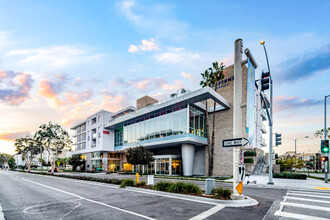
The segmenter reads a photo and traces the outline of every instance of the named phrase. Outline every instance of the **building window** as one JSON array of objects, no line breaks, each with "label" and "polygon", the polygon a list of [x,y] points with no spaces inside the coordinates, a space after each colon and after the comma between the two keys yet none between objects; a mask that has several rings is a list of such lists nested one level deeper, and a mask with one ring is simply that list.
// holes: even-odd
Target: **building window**
[{"label": "building window", "polygon": [[201,111],[191,106],[189,108],[189,133],[203,137],[207,137],[206,128],[206,120],[204,112]]},{"label": "building window", "polygon": [[98,130],[98,143],[100,143],[101,139],[101,127],[99,127]]},{"label": "building window", "polygon": [[98,122],[101,122],[101,116],[98,116]]},{"label": "building window", "polygon": [[143,116],[127,122],[117,128],[117,137],[115,134],[115,146],[120,146],[121,137],[124,144],[128,144],[153,139],[182,134],[186,133],[188,129],[187,112],[187,106],[185,103],[181,103],[172,106]]},{"label": "building window", "polygon": [[96,122],[96,117],[92,119],[91,120],[91,125],[95,124]]},{"label": "building window", "polygon": [[86,130],[86,125],[85,124],[81,126],[81,132],[85,132]]}]

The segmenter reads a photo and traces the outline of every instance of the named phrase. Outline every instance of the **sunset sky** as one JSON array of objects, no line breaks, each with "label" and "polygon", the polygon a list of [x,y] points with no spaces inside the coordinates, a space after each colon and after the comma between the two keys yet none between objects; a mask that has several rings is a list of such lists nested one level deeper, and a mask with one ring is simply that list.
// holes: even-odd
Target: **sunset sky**
[{"label": "sunset sky", "polygon": [[129,105],[135,106],[135,100],[147,94],[161,100],[181,88],[192,90],[199,89],[200,74],[215,61],[220,61],[230,66],[233,62],[234,41],[241,37],[245,48],[250,48],[259,66],[255,73],[258,79],[262,70],[266,70],[266,62],[263,49],[258,42],[261,38],[265,39],[269,57],[274,84],[274,132],[282,133],[284,144],[275,150],[280,154],[294,149],[294,139],[309,135],[310,139],[298,139],[298,152],[315,152],[319,150],[319,138],[313,138],[314,131],[323,127],[323,97],[330,94],[330,1],[249,1],[86,1],[82,0],[72,1],[31,1],[0,0],[0,152],[14,153],[13,140],[34,133],[40,124],[50,121],[59,123],[66,128],[101,109],[105,109],[114,112]]}]

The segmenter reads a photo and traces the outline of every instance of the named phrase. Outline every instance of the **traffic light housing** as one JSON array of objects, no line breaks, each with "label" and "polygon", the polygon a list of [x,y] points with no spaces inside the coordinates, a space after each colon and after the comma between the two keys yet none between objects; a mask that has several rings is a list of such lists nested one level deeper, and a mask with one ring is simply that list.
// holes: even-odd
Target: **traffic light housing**
[{"label": "traffic light housing", "polygon": [[328,157],[324,156],[321,158],[322,163],[323,162],[324,162],[328,161]]},{"label": "traffic light housing", "polygon": [[275,144],[276,146],[281,145],[281,139],[282,141],[281,137],[281,134],[277,134],[276,132],[275,137]]},{"label": "traffic light housing", "polygon": [[270,73],[268,72],[262,72],[261,79],[261,91],[267,90],[269,89],[270,77]]},{"label": "traffic light housing", "polygon": [[321,140],[321,153],[329,153],[329,140]]}]

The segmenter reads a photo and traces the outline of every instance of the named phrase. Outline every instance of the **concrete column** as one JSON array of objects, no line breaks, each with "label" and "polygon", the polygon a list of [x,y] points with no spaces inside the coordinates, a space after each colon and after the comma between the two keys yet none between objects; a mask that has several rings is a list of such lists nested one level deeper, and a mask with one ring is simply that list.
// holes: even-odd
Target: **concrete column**
[{"label": "concrete column", "polygon": [[182,157],[183,171],[183,175],[186,176],[192,176],[193,174],[193,165],[195,153],[195,146],[191,144],[182,144],[181,148],[182,152]]},{"label": "concrete column", "polygon": [[105,152],[104,151],[102,160],[103,166],[103,171],[108,171],[108,163],[107,152]]},{"label": "concrete column", "polygon": [[169,160],[169,175],[172,175],[172,157],[170,157]]}]

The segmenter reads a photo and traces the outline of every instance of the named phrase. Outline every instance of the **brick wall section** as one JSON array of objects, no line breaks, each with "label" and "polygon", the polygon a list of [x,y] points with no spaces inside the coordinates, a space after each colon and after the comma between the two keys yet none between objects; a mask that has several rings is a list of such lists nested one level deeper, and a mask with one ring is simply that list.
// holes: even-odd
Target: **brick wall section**
[{"label": "brick wall section", "polygon": [[149,96],[145,96],[143,97],[138,99],[137,102],[137,108],[140,109],[145,107],[149,105],[151,105],[158,102],[159,101]]},{"label": "brick wall section", "polygon": [[[234,81],[232,80],[226,83],[227,85],[217,89],[217,92],[223,97],[230,102],[231,108],[227,110],[223,110],[215,113],[216,114],[215,123],[215,134],[214,157],[214,165],[213,176],[232,176],[233,170],[233,157],[232,148],[222,148],[222,140],[227,139],[233,138],[233,101]],[[246,107],[247,79],[247,67],[244,65],[242,69],[243,73],[242,106],[242,121],[242,132],[243,136],[247,137],[245,125],[246,115]],[[234,64],[225,68],[226,73],[224,79],[234,76]],[[213,114],[209,114],[209,118],[210,140],[212,137],[212,130]],[[206,168],[205,173],[208,174],[208,149],[206,146],[205,150],[205,154]],[[213,101],[209,99],[208,105],[213,108]],[[224,83],[219,85],[225,85]]]}]

